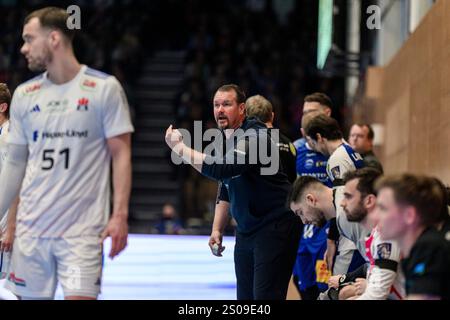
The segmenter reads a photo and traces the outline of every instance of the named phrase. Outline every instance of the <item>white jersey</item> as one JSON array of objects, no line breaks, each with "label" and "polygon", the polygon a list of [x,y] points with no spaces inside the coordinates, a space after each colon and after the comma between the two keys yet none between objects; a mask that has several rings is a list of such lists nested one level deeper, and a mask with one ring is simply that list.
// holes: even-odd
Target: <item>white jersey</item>
[{"label": "white jersey", "polygon": [[353,171],[360,168],[364,167],[363,159],[361,155],[353,150],[347,143],[343,142],[330,156],[327,163],[327,173],[331,181],[336,185],[343,185],[339,182],[341,182],[346,172]]},{"label": "white jersey", "polygon": [[383,300],[388,299],[397,300],[404,299],[405,295],[405,281],[400,262],[401,258],[400,248],[395,241],[390,241],[382,240],[377,228],[374,229],[366,241],[366,247],[367,255],[370,261],[370,267],[367,274],[367,286],[365,292],[357,299],[362,300]]},{"label": "white jersey", "polygon": [[89,68],[83,65],[75,78],[68,82],[60,85],[53,84],[45,73],[19,86],[14,93],[11,105],[11,122],[8,143],[28,146],[29,154],[25,176],[22,185],[16,225],[16,236],[53,238],[89,235],[100,235],[107,223],[110,211],[110,156],[106,139],[133,131],[126,97],[120,84],[115,77],[103,73]]},{"label": "white jersey", "polygon": [[340,235],[348,239],[353,243],[354,243],[359,252],[364,259],[369,263],[366,253],[366,237],[370,234],[370,230],[366,230],[360,223],[348,221],[346,214],[344,210],[340,204],[343,198],[343,187],[337,187],[335,193],[336,217],[336,224]]},{"label": "white jersey", "polygon": [[[0,173],[7,155],[7,140],[6,142],[8,132],[9,130],[9,121],[7,121],[1,126],[0,127]],[[0,231],[2,235],[6,231],[7,223],[7,219],[8,213],[6,213],[2,218],[0,221]]]},{"label": "white jersey", "polygon": [[[334,202],[336,210],[336,216],[338,217],[346,214],[340,204],[343,198],[344,188],[342,184],[342,180],[346,172],[354,171],[364,166],[364,164],[361,156],[352,149],[344,140],[343,142],[331,155],[328,160],[326,169],[329,179],[333,182],[335,193],[335,197]],[[356,245],[347,237],[340,236],[338,251],[351,251],[357,249]]]},{"label": "white jersey", "polygon": [[[340,205],[344,196],[344,188],[342,180],[347,172],[355,171],[357,169],[364,167],[364,164],[361,156],[352,149],[347,143],[343,142],[333,153],[328,160],[327,165],[327,172],[329,179],[333,182],[334,196],[334,205],[335,203],[337,222],[338,222],[340,218],[345,216],[344,210]],[[345,240],[346,246],[349,248],[355,249],[356,247],[350,243],[353,242]],[[348,234],[344,234],[347,239],[353,240]],[[358,228],[358,224],[355,223],[354,227]],[[342,235],[342,230],[339,231]],[[340,226],[338,223],[338,230]]]}]

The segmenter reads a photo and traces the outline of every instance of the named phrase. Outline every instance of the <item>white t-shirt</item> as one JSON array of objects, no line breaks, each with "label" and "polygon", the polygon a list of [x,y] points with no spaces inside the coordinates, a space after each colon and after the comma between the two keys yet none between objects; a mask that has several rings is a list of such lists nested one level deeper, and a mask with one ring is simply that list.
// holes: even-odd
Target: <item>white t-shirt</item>
[{"label": "white t-shirt", "polygon": [[106,225],[110,211],[110,163],[111,157],[107,145],[107,139],[121,134],[133,132],[127,100],[122,87],[115,77],[103,73],[89,68],[83,65],[78,74],[69,82],[59,85],[52,83],[45,73],[19,86],[13,96],[11,107],[10,131],[8,139],[10,144],[28,145],[29,155],[26,171],[21,190],[16,227],[16,236],[45,237],[70,237],[86,235],[99,235]]},{"label": "white t-shirt", "polygon": [[[8,133],[9,127],[9,121],[5,121],[0,127],[0,173],[7,155],[7,141],[6,141]],[[0,230],[3,235],[6,230],[7,222],[8,211],[2,218],[0,221]]]}]

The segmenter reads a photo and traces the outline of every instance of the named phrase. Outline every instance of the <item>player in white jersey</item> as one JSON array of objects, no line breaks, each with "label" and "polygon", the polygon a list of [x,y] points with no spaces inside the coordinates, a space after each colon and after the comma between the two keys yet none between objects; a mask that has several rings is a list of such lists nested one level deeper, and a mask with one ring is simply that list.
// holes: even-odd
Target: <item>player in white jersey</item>
[{"label": "player in white jersey", "polygon": [[[12,244],[14,240],[15,224],[18,201],[18,199],[16,199],[11,207],[0,221],[0,299],[15,299],[15,296],[5,289],[4,288],[4,284],[9,271]],[[9,107],[11,100],[11,95],[6,84],[0,83],[0,172],[1,172],[3,163],[6,158],[7,152],[7,144],[6,139],[9,129]]]},{"label": "player in white jersey", "polygon": [[[338,206],[336,210],[340,210],[339,205],[343,192],[342,179],[345,173],[364,167],[363,158],[357,153],[344,141],[342,132],[336,120],[323,114],[319,114],[310,121],[305,128],[306,138],[311,148],[329,157],[327,164],[327,173],[329,178],[333,183]],[[330,223],[330,230],[328,237],[326,259],[330,268],[333,266],[333,274],[344,274],[355,269],[364,262],[362,256],[357,253],[354,243],[346,238],[339,235],[336,229],[336,223],[334,219]],[[338,252],[335,259],[334,266],[331,262],[334,255],[335,248],[334,241],[338,242]]]},{"label": "player in white jersey", "polygon": [[400,249],[396,241],[382,240],[377,227],[375,227],[366,242],[366,249],[370,264],[365,283],[361,285],[362,281],[357,281],[363,279],[356,279],[358,285],[355,292],[356,295],[349,299],[364,300],[403,300],[406,296],[404,288],[405,281],[400,262],[401,258]]},{"label": "player in white jersey", "polygon": [[369,167],[346,173],[344,177],[344,196],[340,204],[346,213],[337,217],[337,226],[341,234],[359,245],[363,244],[369,264],[367,274],[354,274],[350,277],[345,275],[339,275],[338,285],[342,285],[351,282],[356,284],[343,287],[340,293],[340,299],[350,298],[361,300],[372,300],[401,299],[405,296],[404,291],[404,280],[400,265],[400,252],[398,244],[394,241],[382,241],[376,228],[379,219],[376,208],[376,194],[374,186],[376,180],[381,176],[381,172]]},{"label": "player in white jersey", "polygon": [[[54,297],[57,281],[61,284],[66,299],[96,299],[100,291],[103,253],[102,242],[106,236],[111,236],[112,242],[110,254],[111,259],[125,249],[128,233],[128,206],[131,182],[131,133],[133,129],[130,119],[128,104],[122,88],[116,78],[80,65],[74,55],[72,46],[73,30],[68,29],[66,23],[68,15],[64,9],[49,7],[32,12],[25,20],[22,37],[24,41],[21,51],[27,59],[29,68],[33,71],[47,71],[19,86],[14,93],[11,105],[11,119],[7,160],[1,174],[0,197],[0,213],[4,212],[20,188],[20,201],[17,217],[16,235],[7,287],[24,299],[50,299]],[[110,219],[110,163],[112,159],[114,198],[112,214]]]},{"label": "player in white jersey", "polygon": [[[369,274],[362,270],[358,276],[357,271],[347,274],[338,274],[335,279],[330,278],[329,286],[333,288],[342,288],[339,297],[344,298],[352,297],[361,299],[380,300],[388,298],[398,299],[403,296],[402,275],[398,270],[400,256],[397,243],[390,241],[381,241],[375,232],[371,234],[360,230],[370,230],[377,225],[377,217],[375,209],[376,197],[373,191],[373,181],[380,175],[379,171],[374,173],[372,168],[366,168],[349,173],[348,182],[345,187],[345,197],[342,203],[345,213],[336,210],[334,195],[334,190],[323,185],[315,177],[300,176],[294,184],[289,199],[291,209],[300,217],[304,223],[312,223],[319,226],[323,225],[325,221],[337,217],[338,228],[342,234],[353,242],[361,242],[361,237],[364,244],[357,246],[367,258],[370,267]],[[364,284],[364,288],[358,288],[359,283]],[[356,282],[355,286],[348,286],[352,282]],[[370,190],[361,192],[359,187],[364,190]],[[361,282],[367,276],[367,281]],[[350,287],[351,292],[347,291]]]}]

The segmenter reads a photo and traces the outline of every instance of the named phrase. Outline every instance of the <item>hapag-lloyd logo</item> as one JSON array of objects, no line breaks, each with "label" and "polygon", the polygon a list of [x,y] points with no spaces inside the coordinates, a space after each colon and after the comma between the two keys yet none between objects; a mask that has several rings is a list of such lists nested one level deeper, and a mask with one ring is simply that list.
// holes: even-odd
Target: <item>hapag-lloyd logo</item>
[{"label": "hapag-lloyd logo", "polygon": [[[246,129],[248,130],[239,129],[232,131],[229,135],[220,129],[212,128],[202,132],[202,121],[194,121],[194,133],[193,140],[190,132],[185,129],[177,129],[181,134],[185,145],[207,155],[202,163],[210,164],[245,165],[259,165],[260,169],[261,175],[275,175],[279,170],[279,151],[277,145],[279,142],[279,129],[264,129]],[[182,158],[173,150],[171,154],[171,159],[174,164],[178,165],[188,162]],[[203,142],[210,142],[203,150]],[[194,164],[200,164],[194,160]]]},{"label": "hapag-lloyd logo", "polygon": [[37,141],[40,135],[42,139],[48,139],[69,138],[87,138],[88,136],[88,130],[80,131],[67,129],[66,131],[54,132],[45,131],[40,134],[38,130],[34,131],[33,134],[33,141]]}]

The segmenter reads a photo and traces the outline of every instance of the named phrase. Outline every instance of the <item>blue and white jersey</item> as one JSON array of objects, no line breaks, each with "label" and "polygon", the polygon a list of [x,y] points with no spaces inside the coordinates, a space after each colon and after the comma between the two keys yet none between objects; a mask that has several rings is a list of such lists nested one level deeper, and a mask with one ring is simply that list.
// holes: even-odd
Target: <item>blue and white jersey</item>
[{"label": "blue and white jersey", "polygon": [[[299,244],[298,254],[294,270],[294,274],[299,277],[299,285],[301,290],[305,290],[311,286],[318,285],[320,291],[327,290],[327,285],[316,282],[316,275],[315,271],[316,261],[323,259],[326,248],[326,240],[329,227],[329,222],[324,227],[319,228],[309,224],[303,226],[303,230],[302,237]],[[296,168],[298,176],[313,176],[325,185],[332,187],[332,182],[328,177],[326,169],[327,161],[327,157],[311,149],[304,138],[294,141],[297,152]]]},{"label": "blue and white jersey", "polygon": [[347,172],[356,170],[364,167],[363,157],[358,153],[351,148],[347,143],[343,142],[333,153],[329,158],[326,169],[329,178],[333,183],[334,186],[338,185],[342,185],[342,180],[344,176]]},{"label": "blue and white jersey", "polygon": [[332,183],[327,174],[327,162],[328,158],[324,155],[315,151],[309,146],[304,138],[294,141],[294,146],[296,147],[297,155],[296,165],[297,175],[300,176],[313,176],[325,185],[331,187]]}]

